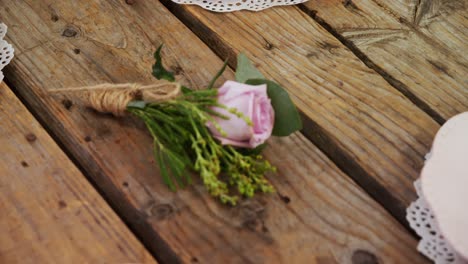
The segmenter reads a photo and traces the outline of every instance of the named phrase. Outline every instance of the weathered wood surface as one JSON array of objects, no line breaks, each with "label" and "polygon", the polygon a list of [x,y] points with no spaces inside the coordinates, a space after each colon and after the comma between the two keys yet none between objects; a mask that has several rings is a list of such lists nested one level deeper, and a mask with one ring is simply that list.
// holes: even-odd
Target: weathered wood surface
[{"label": "weathered wood surface", "polygon": [[386,11],[390,10],[393,16],[397,18],[417,32],[423,34],[422,37],[428,43],[435,47],[440,52],[447,56],[447,59],[452,59],[463,62],[466,68],[468,59],[466,53],[468,46],[468,20],[466,16],[468,9],[468,0],[414,0],[392,1],[384,1],[380,0],[376,1]]},{"label": "weathered wood surface", "polygon": [[[457,114],[468,110],[468,20],[466,16],[468,9],[468,1],[464,0],[447,1],[435,0],[417,1],[419,0],[389,1],[357,0],[352,1],[330,0],[317,0],[306,2],[305,8],[318,19],[328,25],[343,39],[354,45],[358,52],[363,54],[364,60],[372,62],[371,68],[377,69],[391,83],[432,116],[440,123]],[[390,12],[387,6],[391,7]]]},{"label": "weathered wood surface", "polygon": [[0,84],[0,144],[1,148],[0,161],[0,210],[3,214],[0,218],[0,263],[104,263],[155,263],[153,258],[87,181],[85,178],[66,156],[5,84]]},{"label": "weathered wood surface", "polygon": [[[108,81],[121,82],[134,81],[151,82],[152,51],[163,41],[166,45],[163,56],[185,84],[196,87],[205,86],[223,63],[218,57],[156,0],[138,1],[130,7],[123,1],[10,1],[0,0],[1,17],[10,27],[7,39],[17,48],[16,57],[9,67],[7,77],[32,108],[102,190],[117,211],[133,228],[153,253],[166,263],[316,263],[362,263],[366,261],[384,261],[388,263],[418,263],[426,261],[415,250],[416,242],[384,209],[369,197],[306,139],[299,134],[283,139],[274,139],[265,154],[278,168],[278,173],[269,177],[278,190],[278,194],[261,196],[256,199],[243,202],[235,209],[223,206],[209,197],[198,181],[194,186],[176,193],[170,192],[162,182],[153,163],[150,137],[140,122],[131,118],[118,119],[78,107],[65,100],[63,104],[46,94],[47,90],[67,86],[78,86]],[[416,110],[404,108],[429,124],[429,131],[436,127]],[[422,133],[422,140],[429,140],[429,133]],[[230,70],[223,78],[233,78]],[[420,152],[426,145],[421,143]]]},{"label": "weathered wood surface", "polygon": [[306,129],[302,132],[323,150],[347,173],[351,176],[399,219],[404,223],[405,207],[416,198],[413,183],[418,176],[423,164],[423,157],[429,151],[433,136],[439,127],[436,122],[390,85],[378,74],[364,65],[356,56],[317,23],[297,7],[286,7],[270,9],[258,13],[246,12],[229,13],[222,16],[195,7],[170,4],[173,11],[223,58],[229,57],[236,51],[245,51],[265,74],[282,84],[291,94],[297,105],[306,117]]}]

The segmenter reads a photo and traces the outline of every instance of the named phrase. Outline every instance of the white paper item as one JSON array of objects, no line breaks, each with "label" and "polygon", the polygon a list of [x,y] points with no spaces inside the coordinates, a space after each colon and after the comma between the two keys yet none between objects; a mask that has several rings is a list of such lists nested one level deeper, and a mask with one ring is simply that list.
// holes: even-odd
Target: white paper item
[{"label": "white paper item", "polygon": [[410,225],[421,238],[418,250],[438,264],[463,264],[468,263],[468,213],[467,209],[468,197],[467,189],[468,185],[468,111],[453,117],[444,124],[438,132],[433,143],[431,153],[426,156],[426,161],[420,179],[416,181],[415,185],[419,198],[407,208],[407,219]]},{"label": "white paper item", "polygon": [[432,156],[426,163],[421,173],[421,185],[422,191],[432,211],[436,216],[439,227],[447,241],[452,245],[455,250],[465,258],[468,258],[468,209],[467,211],[468,194],[467,190],[468,184],[468,112],[457,115],[451,118],[441,127],[436,136],[432,148]]},{"label": "white paper item", "polygon": [[205,9],[216,12],[229,12],[241,10],[260,11],[270,7],[286,5],[293,5],[305,2],[308,0],[216,0],[171,0],[174,2],[180,4],[198,5]]},{"label": "white paper item", "polygon": [[467,264],[468,262],[461,257],[446,240],[440,230],[436,219],[430,207],[429,207],[421,190],[421,183],[418,179],[414,184],[419,198],[408,207],[406,213],[407,213],[406,217],[411,227],[421,238],[417,248],[420,252],[437,264]]},{"label": "white paper item", "polygon": [[12,59],[14,55],[14,50],[12,46],[5,40],[3,39],[5,36],[7,32],[7,27],[4,23],[0,23],[0,83],[1,83],[4,77],[3,73],[2,71],[5,66],[9,64]]}]

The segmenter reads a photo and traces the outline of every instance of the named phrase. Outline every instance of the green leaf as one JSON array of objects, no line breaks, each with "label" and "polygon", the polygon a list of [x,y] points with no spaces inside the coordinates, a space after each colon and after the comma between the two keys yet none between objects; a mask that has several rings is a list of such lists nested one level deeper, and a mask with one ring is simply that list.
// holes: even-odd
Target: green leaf
[{"label": "green leaf", "polygon": [[142,101],[132,101],[128,103],[127,108],[129,108],[144,109],[146,106],[146,102]]},{"label": "green leaf", "polygon": [[271,99],[271,103],[275,111],[275,122],[272,134],[275,136],[288,136],[294,132],[302,129],[302,122],[298,111],[289,96],[285,89],[276,83],[272,81],[263,79],[249,79],[245,84],[256,85],[267,84],[267,92],[270,99]]},{"label": "green leaf", "polygon": [[246,148],[241,148],[237,149],[238,152],[244,155],[249,156],[253,156],[260,155],[266,147],[267,145],[267,143],[264,143],[252,149]]},{"label": "green leaf", "polygon": [[159,80],[164,79],[172,82],[176,80],[173,73],[166,70],[162,64],[162,61],[160,53],[163,46],[162,43],[158,48],[153,57],[157,60],[156,61],[152,68],[152,74]]},{"label": "green leaf", "polygon": [[155,156],[158,162],[160,169],[161,175],[165,184],[173,191],[176,191],[176,188],[170,177],[166,164],[163,159],[163,155],[162,151],[159,147],[155,146],[154,148]]},{"label": "green leaf", "polygon": [[237,70],[236,68],[235,78],[237,82],[244,83],[248,80],[251,79],[264,79],[264,77],[252,64],[246,55],[242,53],[240,53],[237,58]]},{"label": "green leaf", "polygon": [[181,188],[185,187],[185,184],[182,177],[183,177],[185,170],[185,164],[183,160],[184,159],[180,157],[176,154],[171,151],[167,150],[164,152],[163,161],[165,161],[166,162],[168,167],[169,167],[172,174],[173,178],[175,178],[177,182],[179,187]]},{"label": "green leaf", "polygon": [[217,73],[211,81],[208,86],[207,89],[212,89],[217,79],[222,75],[226,68],[228,63],[228,59],[227,61],[226,59],[222,67]]},{"label": "green leaf", "polygon": [[193,91],[189,88],[185,86],[181,86],[181,90],[183,94],[187,94]]}]

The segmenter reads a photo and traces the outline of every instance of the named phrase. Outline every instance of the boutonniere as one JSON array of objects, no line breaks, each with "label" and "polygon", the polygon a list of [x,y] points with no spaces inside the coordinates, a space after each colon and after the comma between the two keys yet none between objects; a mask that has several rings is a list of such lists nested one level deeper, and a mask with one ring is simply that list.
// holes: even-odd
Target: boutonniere
[{"label": "boutonniere", "polygon": [[141,119],[146,125],[153,139],[154,156],[158,163],[161,175],[165,184],[174,191],[191,183],[192,172],[200,176],[208,192],[223,203],[235,205],[240,196],[251,197],[257,192],[270,193],[275,190],[265,177],[266,172],[274,172],[275,168],[260,154],[271,136],[287,136],[302,128],[301,119],[287,92],[279,84],[264,78],[243,53],[238,56],[237,69],[234,81],[228,81],[218,88],[213,87],[216,81],[223,73],[227,65],[227,61],[205,89],[194,90],[175,82],[174,74],[164,68],[160,53],[161,45],[155,53],[155,63],[151,71],[158,81],[151,85],[145,86],[134,84],[105,84],[89,87],[58,89],[54,91],[72,93],[84,104],[102,112],[111,112],[116,116],[129,113]]}]

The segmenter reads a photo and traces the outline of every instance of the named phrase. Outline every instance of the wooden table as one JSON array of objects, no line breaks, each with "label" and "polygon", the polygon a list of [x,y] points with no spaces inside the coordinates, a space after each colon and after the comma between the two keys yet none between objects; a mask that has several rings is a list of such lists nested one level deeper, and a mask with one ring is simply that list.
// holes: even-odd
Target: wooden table
[{"label": "wooden table", "polygon": [[[467,1],[369,0],[312,0],[302,5],[275,8],[260,12],[211,13],[195,6],[180,6],[165,0],[96,0],[80,1],[24,0],[0,0],[0,19],[10,27],[6,38],[15,48],[15,57],[5,72],[7,85],[0,85],[0,212],[0,263],[238,263],[429,263],[416,251],[417,237],[409,231],[405,218],[405,207],[417,197],[413,186],[435,134],[442,123],[453,115],[468,110]],[[151,82],[152,53],[161,43],[165,44],[163,57],[182,83],[192,87],[204,87],[227,58],[231,67],[217,84],[233,77],[236,53],[244,51],[265,75],[286,87],[302,114],[305,125],[304,130],[288,138],[273,138],[264,155],[278,168],[278,174],[268,175],[278,192],[243,201],[236,207],[223,206],[206,193],[199,180],[185,190],[171,192],[162,182],[151,153],[151,139],[141,122],[132,118],[114,118],[78,106],[66,98],[51,97],[48,90],[110,82]]]}]

